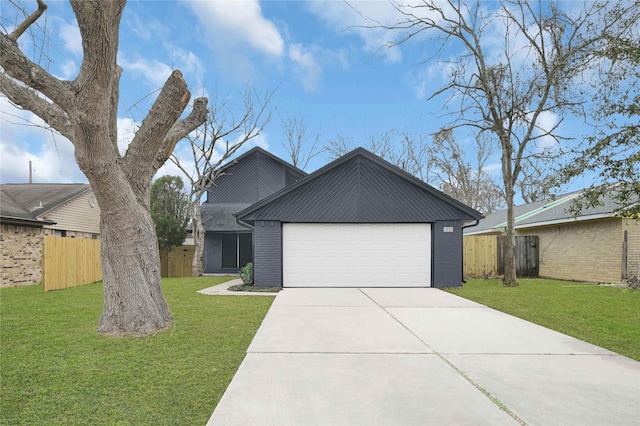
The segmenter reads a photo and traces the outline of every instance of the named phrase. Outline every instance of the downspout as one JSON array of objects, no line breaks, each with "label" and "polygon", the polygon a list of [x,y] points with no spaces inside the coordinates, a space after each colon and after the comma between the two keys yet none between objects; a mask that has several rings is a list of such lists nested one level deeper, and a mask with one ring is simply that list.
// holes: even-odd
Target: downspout
[{"label": "downspout", "polygon": [[[461,258],[465,259],[464,258],[464,229],[478,225],[480,219],[475,219],[475,222],[471,224],[465,225],[461,227],[463,239],[463,252]],[[464,260],[463,263],[461,267],[462,271],[461,272],[461,276],[463,277],[462,282],[464,284],[468,283],[464,280]]]}]

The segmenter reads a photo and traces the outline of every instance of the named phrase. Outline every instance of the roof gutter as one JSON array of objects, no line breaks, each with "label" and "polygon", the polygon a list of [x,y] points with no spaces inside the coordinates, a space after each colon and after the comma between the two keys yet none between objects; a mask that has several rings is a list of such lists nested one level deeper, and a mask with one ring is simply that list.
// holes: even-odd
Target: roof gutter
[{"label": "roof gutter", "polygon": [[232,215],[236,218],[236,222],[240,225],[249,229],[252,231],[254,230],[254,226],[249,224],[250,223],[245,222],[237,217],[236,214]]}]

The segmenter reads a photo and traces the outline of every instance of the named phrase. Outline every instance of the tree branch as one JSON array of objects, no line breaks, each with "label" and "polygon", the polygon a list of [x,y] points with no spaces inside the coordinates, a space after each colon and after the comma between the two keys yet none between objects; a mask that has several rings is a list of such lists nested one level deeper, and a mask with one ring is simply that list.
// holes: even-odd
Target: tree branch
[{"label": "tree branch", "polygon": [[164,147],[164,152],[160,152],[156,158],[156,163],[153,165],[156,171],[169,159],[178,141],[186,137],[191,132],[200,126],[206,121],[208,112],[207,105],[208,100],[204,97],[201,97],[194,100],[192,111],[189,116],[175,123],[165,137],[163,145]]},{"label": "tree branch", "polygon": [[[170,76],[134,137],[125,156],[124,169],[128,176],[134,176],[141,181],[137,184],[150,181],[157,170],[169,156],[178,140],[203,122],[206,117],[206,98],[201,98],[194,103],[194,109],[188,117],[178,122],[179,117],[188,105],[190,93],[180,71],[175,70]],[[140,173],[139,166],[147,164],[148,168]],[[152,162],[147,161],[150,156],[156,159]]]},{"label": "tree branch", "polygon": [[16,42],[21,35],[25,32],[27,28],[35,22],[47,9],[47,5],[41,0],[37,0],[38,5],[38,9],[29,16],[20,24],[9,34],[8,38]]},{"label": "tree branch", "polygon": [[73,142],[74,139],[74,132],[67,113],[54,104],[47,101],[41,98],[33,91],[26,87],[21,86],[4,74],[0,73],[0,92],[4,93],[11,102],[26,110],[29,110],[44,120],[50,126]]},{"label": "tree branch", "polygon": [[60,80],[54,77],[45,70],[27,58],[18,47],[16,41],[12,40],[10,36],[5,34],[0,34],[0,65],[6,74],[45,95],[66,112],[72,108],[71,100],[72,96],[68,83]]}]

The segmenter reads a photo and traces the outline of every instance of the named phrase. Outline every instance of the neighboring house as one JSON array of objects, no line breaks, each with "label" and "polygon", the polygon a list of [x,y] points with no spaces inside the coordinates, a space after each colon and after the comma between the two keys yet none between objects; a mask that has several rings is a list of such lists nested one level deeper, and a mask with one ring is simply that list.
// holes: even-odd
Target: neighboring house
[{"label": "neighboring house", "polygon": [[1,260],[0,287],[33,284],[41,281],[42,244],[45,235],[53,235],[77,238],[99,238],[100,228],[100,210],[89,184],[0,184],[0,228]]},{"label": "neighboring house", "polygon": [[460,286],[462,282],[462,228],[475,224],[482,217],[480,213],[448,196],[362,148],[358,148],[299,181],[245,208],[236,215],[238,221],[253,229],[254,282],[259,286],[310,287],[436,287]]},{"label": "neighboring house", "polygon": [[251,229],[238,223],[234,214],[305,177],[306,173],[257,146],[220,168],[221,174],[207,192],[207,199],[202,205],[201,216],[205,232],[204,273],[234,273],[253,260],[252,234]]},{"label": "neighboring house", "polygon": [[[595,208],[584,209],[579,216],[573,217],[569,210],[573,202],[581,197],[580,191],[546,200],[515,207],[515,228],[517,236],[538,236],[539,273],[541,277],[592,282],[618,283],[632,276],[640,276],[640,219],[618,217],[614,213],[618,205],[610,198],[601,199],[602,205]],[[506,209],[494,213],[481,220],[478,226],[465,230],[464,236],[481,235],[504,235],[506,223]]]}]

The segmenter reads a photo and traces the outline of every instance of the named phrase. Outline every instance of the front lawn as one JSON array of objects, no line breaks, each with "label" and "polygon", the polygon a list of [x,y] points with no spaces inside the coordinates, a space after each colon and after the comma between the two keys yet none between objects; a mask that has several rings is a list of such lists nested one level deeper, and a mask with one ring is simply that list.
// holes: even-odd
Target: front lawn
[{"label": "front lawn", "polygon": [[39,286],[0,289],[0,424],[15,425],[129,424],[142,425],[202,425],[206,423],[241,362],[249,344],[274,298],[268,297],[206,296],[195,291],[225,281],[231,277],[165,278],[162,287],[174,318],[171,330],[148,338],[111,338],[99,336],[95,329],[102,309],[102,287],[101,283],[44,293]]},{"label": "front lawn", "polygon": [[634,359],[640,361],[640,290],[545,279],[519,279],[519,286],[514,288],[503,288],[501,280],[470,280],[462,288],[448,289],[452,293],[507,313],[594,344]]}]

